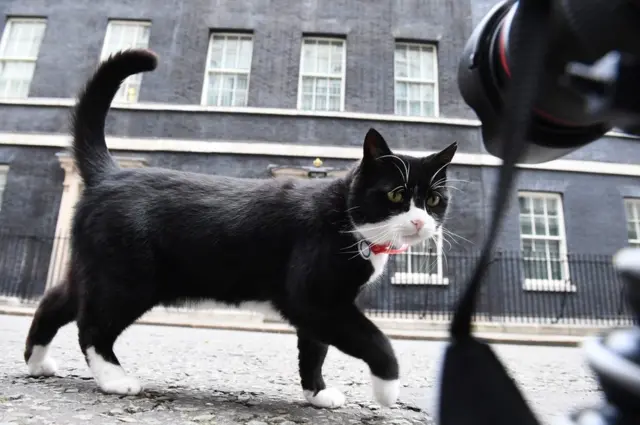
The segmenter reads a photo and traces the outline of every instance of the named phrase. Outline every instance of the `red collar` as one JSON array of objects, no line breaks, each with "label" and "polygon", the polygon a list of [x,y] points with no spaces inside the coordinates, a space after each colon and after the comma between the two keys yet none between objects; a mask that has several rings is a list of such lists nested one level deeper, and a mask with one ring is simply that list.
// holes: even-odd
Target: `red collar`
[{"label": "red collar", "polygon": [[399,248],[393,249],[390,243],[386,244],[370,244],[370,248],[372,253],[376,255],[381,253],[392,254],[396,254],[403,253],[407,251],[410,245],[404,244]]}]

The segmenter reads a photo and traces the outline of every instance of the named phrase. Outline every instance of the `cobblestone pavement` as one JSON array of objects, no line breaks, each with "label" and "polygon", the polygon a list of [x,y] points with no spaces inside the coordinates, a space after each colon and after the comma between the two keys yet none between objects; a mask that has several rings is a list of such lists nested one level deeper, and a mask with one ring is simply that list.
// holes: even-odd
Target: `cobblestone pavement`
[{"label": "cobblestone pavement", "polygon": [[[285,425],[304,424],[385,424],[394,425],[433,424],[431,401],[437,364],[443,344],[421,341],[393,341],[401,364],[403,385],[399,404],[390,409],[380,408],[372,401],[368,370],[363,363],[331,348],[324,368],[327,384],[345,391],[347,406],[331,411],[312,408],[304,402],[298,382],[296,341],[294,335],[283,335],[134,325],[121,336],[115,349],[125,369],[139,378],[145,387],[143,395],[132,397],[106,396],[97,390],[77,344],[77,327],[72,324],[62,329],[54,342],[52,354],[58,364],[60,377],[34,379],[27,376],[22,357],[23,344],[30,321],[27,317],[0,316],[0,424],[80,424],[88,422],[97,425],[130,423],[190,425],[207,424]],[[519,382],[529,400],[543,420],[599,398],[594,381],[584,364],[581,352],[574,348],[498,346],[496,350]]]}]

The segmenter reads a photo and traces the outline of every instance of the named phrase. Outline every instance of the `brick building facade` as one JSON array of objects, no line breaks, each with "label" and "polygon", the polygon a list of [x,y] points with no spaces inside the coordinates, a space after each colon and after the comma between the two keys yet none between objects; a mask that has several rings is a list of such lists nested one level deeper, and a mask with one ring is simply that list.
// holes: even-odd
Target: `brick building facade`
[{"label": "brick building facade", "polygon": [[[161,57],[157,71],[127,79],[107,119],[108,144],[124,166],[157,166],[209,173],[250,177],[269,177],[274,166],[309,167],[317,157],[327,166],[341,169],[360,157],[362,139],[369,126],[378,129],[396,150],[425,155],[458,140],[459,148],[450,176],[458,188],[446,228],[459,235],[416,251],[396,260],[385,279],[365,302],[371,309],[401,303],[409,308],[448,309],[470,269],[473,255],[483,240],[499,162],[484,151],[476,117],[459,96],[455,73],[461,49],[474,26],[495,2],[491,0],[450,2],[445,1],[391,0],[369,1],[221,0],[113,1],[95,5],[85,0],[61,0],[57,2],[7,0],[0,4],[0,108],[0,224],[5,252],[0,275],[0,286],[31,297],[59,279],[67,253],[65,239],[73,203],[82,187],[66,153],[69,113],[75,95],[100,60],[111,52],[131,46],[149,47]],[[521,257],[515,279],[503,279],[491,291],[515,291],[521,298],[571,297],[575,304],[604,284],[593,279],[577,278],[567,257],[572,253],[609,255],[640,238],[640,167],[637,140],[614,133],[562,159],[523,170],[498,247]]]}]

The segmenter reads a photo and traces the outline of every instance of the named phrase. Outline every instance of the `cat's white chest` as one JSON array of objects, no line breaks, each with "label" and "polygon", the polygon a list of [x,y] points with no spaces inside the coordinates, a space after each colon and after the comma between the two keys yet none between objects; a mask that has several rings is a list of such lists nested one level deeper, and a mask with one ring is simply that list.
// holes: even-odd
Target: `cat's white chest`
[{"label": "cat's white chest", "polygon": [[373,272],[369,278],[366,283],[367,285],[375,282],[383,273],[389,257],[389,254],[385,253],[381,253],[379,254],[373,254],[367,259],[373,267]]}]

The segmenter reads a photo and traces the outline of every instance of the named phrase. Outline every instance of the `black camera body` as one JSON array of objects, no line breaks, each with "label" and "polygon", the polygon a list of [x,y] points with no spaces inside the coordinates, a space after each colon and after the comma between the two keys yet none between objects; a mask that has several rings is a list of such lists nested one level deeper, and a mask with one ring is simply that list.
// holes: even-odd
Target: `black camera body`
[{"label": "black camera body", "polygon": [[[538,425],[537,420],[503,366],[487,345],[471,335],[471,319],[482,276],[488,265],[488,253],[492,248],[519,163],[539,163],[559,158],[602,137],[613,128],[640,137],[640,0],[504,0],[493,7],[474,29],[464,49],[458,68],[458,85],[463,98],[480,119],[484,146],[489,153],[503,159],[491,224],[481,257],[465,291],[459,299],[450,329],[450,341],[443,368],[443,383],[440,388],[439,425]],[[614,329],[586,340],[583,347],[587,362],[598,379],[605,398],[600,406],[580,409],[565,417],[563,424],[578,425],[640,425],[640,248],[625,248],[615,256],[614,263],[627,288],[626,299],[635,315],[635,326],[624,329]]]},{"label": "black camera body", "polygon": [[[628,94],[640,92],[640,66],[635,58],[640,58],[640,3],[629,0],[558,0],[553,3],[550,43],[544,66],[543,87],[535,104],[527,132],[528,146],[521,162],[538,163],[556,159],[600,138],[615,127],[631,133],[640,134],[640,102]],[[458,74],[458,85],[465,102],[474,110],[482,124],[482,133],[485,147],[489,153],[500,157],[502,143],[499,133],[507,86],[511,76],[510,66],[515,47],[510,42],[515,14],[518,8],[518,2],[506,0],[496,4],[475,28],[469,38],[459,63]],[[618,52],[603,62],[598,62],[611,51]],[[630,75],[628,81],[620,79],[624,73]]]}]

